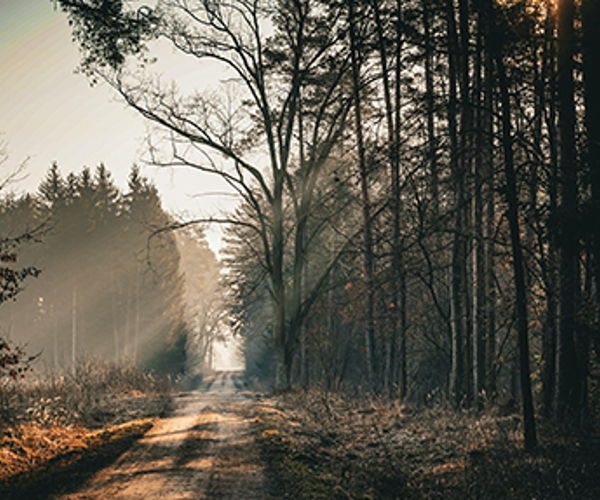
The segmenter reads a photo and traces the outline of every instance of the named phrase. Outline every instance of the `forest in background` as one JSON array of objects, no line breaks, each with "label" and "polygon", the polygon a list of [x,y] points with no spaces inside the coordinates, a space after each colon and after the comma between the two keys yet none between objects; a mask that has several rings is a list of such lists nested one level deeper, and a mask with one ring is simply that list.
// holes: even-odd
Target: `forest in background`
[{"label": "forest in background", "polygon": [[[270,372],[278,389],[322,384],[424,401],[441,393],[456,406],[476,406],[501,394],[523,403],[526,447],[536,445],[533,396],[544,414],[556,416],[565,425],[583,426],[598,409],[598,364],[600,165],[599,36],[600,6],[598,0],[548,2],[475,0],[357,1],[280,0],[231,2],[164,0],[152,7],[112,0],[59,0],[82,54],[80,70],[93,81],[111,85],[124,102],[155,126],[148,151],[153,164],[186,166],[222,176],[241,196],[240,208],[231,218],[227,265],[235,325],[248,342],[255,366]],[[153,43],[163,40],[191,59],[219,62],[232,75],[220,91],[184,90],[153,73]],[[264,339],[271,350],[259,347]]]},{"label": "forest in background", "polygon": [[40,354],[38,362],[47,368],[73,370],[87,358],[104,358],[145,367],[161,375],[176,377],[188,373],[200,374],[218,325],[209,322],[215,314],[215,276],[219,276],[216,258],[209,248],[201,230],[157,233],[173,220],[163,209],[157,190],[134,166],[130,172],[127,192],[122,192],[114,183],[110,173],[103,164],[92,171],[87,168],[63,177],[56,163],[49,170],[35,193],[20,195],[5,193],[0,202],[0,224],[3,242],[28,233],[36,237],[17,246],[17,260],[10,267],[35,269],[41,272],[35,277],[18,284],[19,293],[0,307],[1,338],[26,348],[28,354]]}]

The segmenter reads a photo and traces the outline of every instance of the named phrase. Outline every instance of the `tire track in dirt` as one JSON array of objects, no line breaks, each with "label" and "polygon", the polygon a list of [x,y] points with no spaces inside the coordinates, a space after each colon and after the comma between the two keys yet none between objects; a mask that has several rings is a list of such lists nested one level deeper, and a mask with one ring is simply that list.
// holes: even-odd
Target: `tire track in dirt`
[{"label": "tire track in dirt", "polygon": [[100,471],[77,491],[55,497],[60,500],[117,499],[132,500],[227,499],[255,499],[268,500],[276,497],[272,495],[254,439],[250,418],[243,416],[243,410],[250,403],[247,396],[239,390],[244,384],[235,374],[223,373],[216,378],[207,393],[195,392],[183,393],[176,397],[176,408],[170,416],[159,419],[151,430],[137,443],[111,466]]}]

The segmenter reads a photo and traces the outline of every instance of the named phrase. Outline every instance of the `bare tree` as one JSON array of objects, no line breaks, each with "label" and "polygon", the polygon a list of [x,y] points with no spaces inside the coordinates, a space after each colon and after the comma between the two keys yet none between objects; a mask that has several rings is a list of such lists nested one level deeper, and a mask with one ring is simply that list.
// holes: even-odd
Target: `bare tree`
[{"label": "bare tree", "polygon": [[[104,79],[119,93],[125,102],[162,130],[162,143],[151,142],[151,162],[164,166],[185,166],[220,176],[234,189],[252,213],[252,220],[245,222],[257,235],[261,243],[261,254],[268,278],[273,311],[272,329],[280,364],[278,386],[285,389],[290,385],[290,371],[299,340],[298,331],[315,295],[325,279],[317,280],[315,286],[302,297],[301,266],[304,256],[306,214],[310,211],[312,191],[320,173],[320,169],[344,127],[348,107],[335,91],[348,65],[327,66],[332,69],[312,110],[317,117],[308,144],[310,160],[297,166],[294,137],[298,130],[301,89],[312,72],[330,58],[338,34],[321,23],[310,23],[317,3],[305,0],[283,3],[289,17],[279,28],[284,34],[289,64],[283,79],[277,71],[277,47],[270,34],[278,28],[277,9],[269,2],[243,0],[236,2],[161,0],[154,9],[144,7],[132,12],[119,1],[105,2],[105,9],[87,0],[58,1],[72,21],[74,35],[83,51],[82,69],[94,79]],[[186,97],[174,87],[162,84],[158,78],[127,68],[128,55],[137,55],[145,65],[145,42],[155,38],[165,39],[177,50],[198,60],[218,62],[227,70],[235,90],[234,100],[220,99],[214,94],[195,92]],[[291,288],[285,278],[286,221],[292,217],[296,243],[293,247],[294,279]],[[294,172],[299,168],[301,182],[295,182]],[[294,207],[290,215],[288,201]],[[160,152],[171,151],[167,157]]]}]

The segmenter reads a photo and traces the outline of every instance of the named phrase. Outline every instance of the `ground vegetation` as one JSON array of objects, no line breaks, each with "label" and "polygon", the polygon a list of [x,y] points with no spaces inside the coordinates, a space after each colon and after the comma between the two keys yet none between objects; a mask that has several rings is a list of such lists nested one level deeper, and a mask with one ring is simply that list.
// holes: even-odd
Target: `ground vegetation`
[{"label": "ground vegetation", "polygon": [[539,445],[533,454],[523,448],[523,424],[515,405],[493,405],[480,412],[470,410],[455,411],[447,402],[431,402],[424,406],[405,405],[379,399],[346,398],[335,392],[313,390],[308,392],[297,392],[258,401],[253,408],[261,451],[279,487],[290,497],[312,499],[435,499],[496,498],[595,499],[600,492],[600,483],[594,469],[600,464],[597,440],[581,435],[564,437],[543,425]]},{"label": "ground vegetation", "polygon": [[60,372],[36,370],[29,374],[26,379],[17,381],[4,377],[0,381],[0,492],[3,498],[44,498],[66,486],[74,488],[96,471],[113,460],[153,425],[152,420],[170,410],[170,386],[164,381],[134,367],[98,359],[89,359],[78,364],[74,373],[70,370]]}]

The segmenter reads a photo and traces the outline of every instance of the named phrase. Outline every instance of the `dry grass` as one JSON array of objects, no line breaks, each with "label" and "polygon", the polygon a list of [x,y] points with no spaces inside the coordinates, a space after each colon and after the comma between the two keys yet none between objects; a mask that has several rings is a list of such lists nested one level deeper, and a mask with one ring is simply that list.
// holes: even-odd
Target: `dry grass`
[{"label": "dry grass", "polygon": [[[143,419],[105,428],[101,430],[78,433],[79,440],[72,435],[62,433],[63,441],[68,445],[54,456],[48,443],[40,445],[40,432],[35,432],[29,435],[29,440],[38,446],[33,446],[26,455],[30,457],[35,456],[38,460],[29,460],[25,467],[15,471],[0,480],[0,497],[4,500],[21,500],[25,498],[29,500],[46,499],[56,494],[72,491],[98,470],[112,462],[134,442],[142,436],[152,425],[152,419]],[[23,444],[21,439],[19,445]]]},{"label": "dry grass", "polygon": [[75,374],[48,372],[35,373],[24,381],[15,382],[7,377],[0,379],[0,490],[4,491],[2,498],[9,492],[26,491],[35,471],[38,477],[42,469],[46,470],[46,476],[52,476],[50,469],[73,469],[87,455],[93,456],[106,447],[114,451],[149,427],[151,419],[166,410],[170,401],[169,388],[165,383],[133,367],[96,359],[91,359],[79,364]]},{"label": "dry grass", "polygon": [[531,454],[523,451],[521,421],[518,415],[501,413],[494,407],[483,413],[456,411],[442,404],[428,409],[375,400],[357,400],[322,391],[294,393],[262,401],[253,408],[261,430],[260,442],[273,470],[290,494],[299,498],[386,499],[580,499],[600,499],[600,455],[599,440],[590,436],[559,438],[547,427],[540,430],[542,438],[539,448]]},{"label": "dry grass", "polygon": [[160,398],[168,393],[169,387],[165,382],[152,376],[131,365],[125,365],[105,360],[92,358],[78,364],[75,373],[66,372],[38,371],[31,373],[26,380],[15,382],[7,376],[0,379],[0,431],[7,426],[11,426],[24,421],[35,421],[43,425],[54,423],[75,423],[80,422],[91,428],[97,428],[113,421],[118,411],[114,403],[125,398],[135,398],[141,396],[151,396]]},{"label": "dry grass", "polygon": [[30,469],[57,456],[68,452],[81,450],[88,447],[89,430],[81,425],[67,425],[53,424],[44,426],[36,422],[27,422],[13,427],[6,431],[0,439],[0,482],[12,476]]}]

